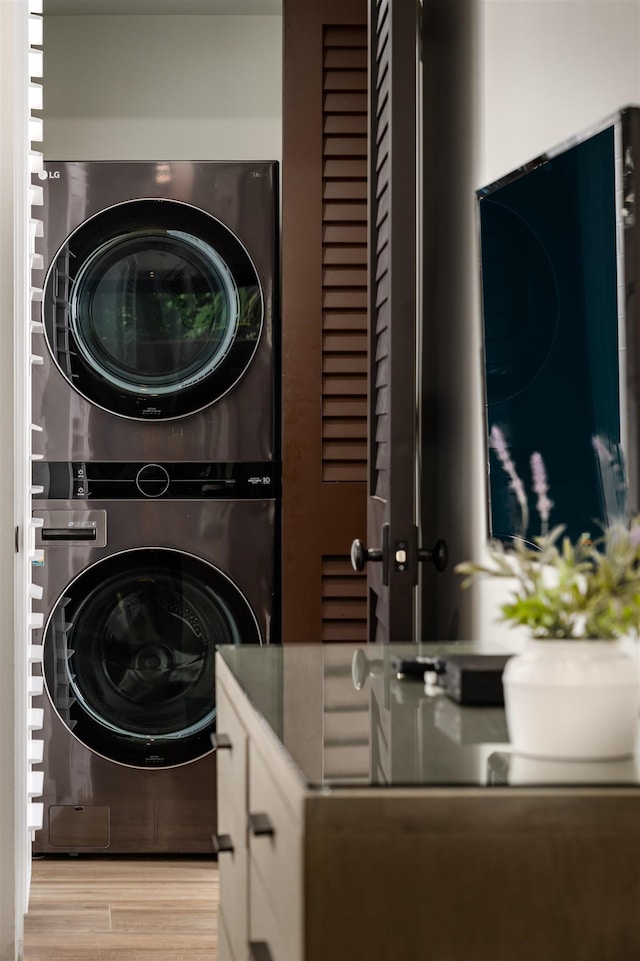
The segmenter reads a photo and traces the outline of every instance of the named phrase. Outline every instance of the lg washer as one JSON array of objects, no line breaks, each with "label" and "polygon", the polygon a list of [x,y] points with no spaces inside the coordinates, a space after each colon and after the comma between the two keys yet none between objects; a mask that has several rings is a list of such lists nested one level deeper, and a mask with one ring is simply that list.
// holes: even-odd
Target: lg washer
[{"label": "lg washer", "polygon": [[214,653],[217,644],[263,644],[272,641],[276,512],[273,474],[249,464],[107,462],[87,463],[81,492],[73,464],[37,463],[36,480],[44,491],[32,507],[38,526],[34,583],[42,587],[43,628],[35,634],[33,652],[41,649],[45,691],[39,700],[44,712],[44,826],[35,834],[34,851],[42,854],[213,853],[211,837],[216,831],[215,755],[210,736],[215,727]]},{"label": "lg washer", "polygon": [[276,411],[275,345],[277,341],[277,162],[196,162],[47,162],[42,173],[44,237],[38,242],[44,271],[42,309],[35,320],[34,353],[43,359],[33,370],[33,420],[42,430],[34,441],[47,461],[182,461],[213,460],[224,462],[274,460]]}]

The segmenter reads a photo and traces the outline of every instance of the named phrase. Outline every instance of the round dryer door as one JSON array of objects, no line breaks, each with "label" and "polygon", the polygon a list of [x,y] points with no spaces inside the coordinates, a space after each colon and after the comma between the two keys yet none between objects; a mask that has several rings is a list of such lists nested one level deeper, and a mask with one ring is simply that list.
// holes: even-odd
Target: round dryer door
[{"label": "round dryer door", "polygon": [[110,556],[80,574],[59,598],[47,624],[44,643],[45,686],[59,716],[78,739],[95,752],[114,761],[138,767],[169,767],[191,761],[211,751],[210,735],[215,719],[214,657],[216,644],[261,643],[260,632],[251,608],[236,586],[221,571],[190,555],[167,549],[141,549]]},{"label": "round dryer door", "polygon": [[182,202],[149,199],[128,202],[111,207],[84,222],[64,243],[52,262],[44,284],[43,319],[48,344],[61,373],[84,398],[115,414],[142,420],[172,419],[195,412],[212,403],[228,392],[249,368],[263,328],[264,303],[256,268],[240,241],[224,224],[205,212]]}]

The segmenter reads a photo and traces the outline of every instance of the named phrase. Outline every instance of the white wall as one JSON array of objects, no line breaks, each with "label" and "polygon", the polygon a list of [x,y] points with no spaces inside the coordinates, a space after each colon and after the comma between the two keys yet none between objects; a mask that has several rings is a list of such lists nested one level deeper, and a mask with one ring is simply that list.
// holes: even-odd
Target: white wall
[{"label": "white wall", "polygon": [[[623,106],[640,102],[640,3],[636,0],[482,0],[480,27],[479,108],[480,126],[476,188],[485,185],[570,137],[587,130]],[[472,444],[473,452],[481,451],[471,467],[476,478],[474,512],[469,524],[475,539],[474,555],[480,556],[485,530],[485,481],[481,394],[476,393],[468,408],[473,436],[481,440]],[[476,635],[484,639],[506,639],[507,629],[495,624],[496,609],[505,594],[502,585],[485,585],[474,593],[474,626]],[[470,316],[469,339],[478,338],[479,318]]]},{"label": "white wall", "polygon": [[640,102],[640,3],[636,0],[483,0],[483,42],[481,139],[479,185],[488,183],[571,136],[586,131],[624,105]]},{"label": "white wall", "polygon": [[282,18],[278,16],[129,16],[45,16],[45,158],[53,160],[228,159],[281,159],[281,98]]}]

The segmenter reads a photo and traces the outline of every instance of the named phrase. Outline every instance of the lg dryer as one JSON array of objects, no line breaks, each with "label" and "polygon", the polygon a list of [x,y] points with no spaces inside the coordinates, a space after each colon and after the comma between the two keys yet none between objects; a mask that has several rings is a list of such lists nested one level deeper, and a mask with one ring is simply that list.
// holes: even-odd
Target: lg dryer
[{"label": "lg dryer", "polygon": [[86,461],[271,461],[274,456],[274,439],[277,248],[277,196],[278,166],[276,162],[126,162],[48,162],[42,172],[44,237],[40,242],[45,272],[41,318],[42,340],[33,349],[44,361],[33,369],[33,420],[43,431],[35,438],[46,461]]}]

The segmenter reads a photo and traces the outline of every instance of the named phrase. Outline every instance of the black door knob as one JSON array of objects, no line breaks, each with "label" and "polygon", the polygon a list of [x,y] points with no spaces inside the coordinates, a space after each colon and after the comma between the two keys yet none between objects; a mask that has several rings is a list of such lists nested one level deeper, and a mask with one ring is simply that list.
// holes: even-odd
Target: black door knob
[{"label": "black door knob", "polygon": [[422,562],[429,562],[433,563],[437,571],[441,573],[446,569],[448,562],[448,548],[446,542],[439,538],[432,549],[418,549],[418,560]]},{"label": "black door knob", "polygon": [[351,562],[352,566],[355,571],[362,571],[368,562],[378,562],[382,561],[383,555],[382,549],[367,549],[359,539],[355,539],[352,544],[351,549]]}]

